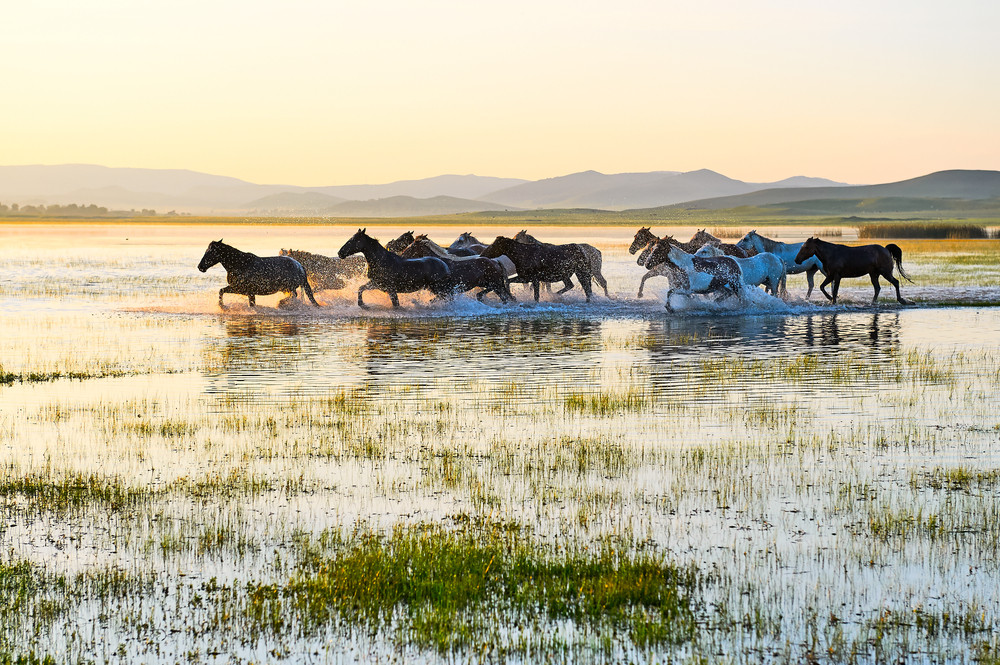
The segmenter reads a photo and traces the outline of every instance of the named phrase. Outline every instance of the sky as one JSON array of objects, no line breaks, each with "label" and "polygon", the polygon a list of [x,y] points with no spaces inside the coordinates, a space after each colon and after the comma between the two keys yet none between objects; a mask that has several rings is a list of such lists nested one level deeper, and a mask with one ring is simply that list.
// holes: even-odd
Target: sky
[{"label": "sky", "polygon": [[7,3],[0,22],[0,165],[85,163],[121,167],[189,169],[263,183],[313,186],[391,182],[450,173],[539,179],[592,169],[606,173],[711,169],[740,180],[763,183],[801,174],[860,184],[895,181],[949,168],[1000,169],[1000,3],[977,0],[838,0],[650,0],[461,0],[36,0]]}]

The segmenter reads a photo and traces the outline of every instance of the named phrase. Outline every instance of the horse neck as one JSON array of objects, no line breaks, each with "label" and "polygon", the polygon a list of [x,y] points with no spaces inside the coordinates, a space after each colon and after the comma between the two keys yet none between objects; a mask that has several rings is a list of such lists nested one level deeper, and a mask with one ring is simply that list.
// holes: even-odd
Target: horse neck
[{"label": "horse neck", "polygon": [[380,262],[384,262],[398,256],[389,251],[373,238],[365,236],[359,238],[360,250],[369,264]]},{"label": "horse neck", "polygon": [[430,239],[426,239],[423,241],[423,245],[432,252],[439,257],[447,257],[449,253],[445,249]]},{"label": "horse neck", "polygon": [[218,248],[219,257],[219,261],[226,270],[242,268],[250,264],[256,255],[248,252],[244,252],[228,245],[222,244]]}]

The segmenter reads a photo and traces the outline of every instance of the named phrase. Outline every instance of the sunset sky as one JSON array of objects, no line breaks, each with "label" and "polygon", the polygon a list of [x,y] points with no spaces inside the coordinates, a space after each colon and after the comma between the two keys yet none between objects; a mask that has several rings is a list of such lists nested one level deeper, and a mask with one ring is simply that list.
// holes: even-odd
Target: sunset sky
[{"label": "sunset sky", "polygon": [[591,1],[245,0],[35,0],[5,5],[0,26],[0,165],[82,163],[129,167],[191,169],[258,182],[314,186],[385,182],[454,173],[537,179],[590,169],[606,172],[711,169],[741,180],[763,182],[795,175],[821,176],[852,183],[888,182],[949,168],[1000,169],[1000,3],[980,0],[840,2],[716,0]]}]

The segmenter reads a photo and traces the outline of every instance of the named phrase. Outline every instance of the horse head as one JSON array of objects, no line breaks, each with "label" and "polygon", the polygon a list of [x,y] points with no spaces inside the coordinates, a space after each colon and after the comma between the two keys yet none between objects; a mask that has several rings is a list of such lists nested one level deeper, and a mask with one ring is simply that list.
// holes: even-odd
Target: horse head
[{"label": "horse head", "polygon": [[219,262],[222,258],[222,254],[228,246],[224,244],[221,238],[217,241],[211,241],[197,267],[199,271],[204,272]]},{"label": "horse head", "polygon": [[802,245],[794,259],[795,264],[799,264],[816,254],[818,249],[819,241],[817,237],[809,237]]},{"label": "horse head", "polygon": [[366,234],[366,229],[359,228],[357,232],[344,244],[338,252],[338,257],[342,259],[353,254],[363,251],[366,244],[373,242],[377,243],[377,241]]},{"label": "horse head", "polygon": [[650,244],[650,243],[657,238],[651,233],[650,227],[641,227],[636,233],[632,242],[629,248],[629,254],[635,254],[640,249]]}]

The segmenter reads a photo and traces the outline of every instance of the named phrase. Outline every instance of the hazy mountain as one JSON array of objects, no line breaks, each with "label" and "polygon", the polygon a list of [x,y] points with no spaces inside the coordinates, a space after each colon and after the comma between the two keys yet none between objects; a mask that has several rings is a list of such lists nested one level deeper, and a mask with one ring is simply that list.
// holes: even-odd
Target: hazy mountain
[{"label": "hazy mountain", "polygon": [[690,172],[668,172],[629,173],[608,175],[593,171],[589,171],[527,183],[488,194],[481,198],[522,208],[594,208],[614,210],[655,207],[697,199],[741,194],[779,185],[786,187],[812,186],[820,184],[833,186],[840,185],[829,180],[798,176],[775,183],[748,183],[730,178],[710,170],[704,169]]},{"label": "hazy mountain", "polygon": [[[30,165],[26,166],[0,166],[0,202],[26,204],[94,204],[114,209],[153,208],[161,212],[173,210],[203,214],[241,214],[264,206],[258,202],[265,197],[288,194],[292,195],[312,193],[326,195],[329,199],[299,198],[292,207],[300,214],[322,214],[319,209],[305,204],[310,200],[323,209],[349,199],[386,198],[401,195],[423,198],[439,196],[478,199],[483,193],[525,182],[524,180],[466,175],[449,175],[377,185],[307,187],[292,185],[255,184],[235,178],[207,174],[186,170],[116,168],[92,165]],[[469,203],[468,211],[484,209],[484,203],[477,201]],[[426,214],[415,209],[412,214]]]},{"label": "hazy mountain", "polygon": [[424,179],[399,181],[386,184],[377,184],[330,186],[309,188],[313,191],[340,197],[344,199],[364,201],[399,196],[408,196],[416,198],[428,198],[438,196],[447,196],[466,199],[489,199],[485,195],[491,192],[528,182],[520,179],[490,177],[471,175],[444,175]]},{"label": "hazy mountain", "polygon": [[509,209],[509,207],[490,203],[445,196],[439,196],[422,199],[406,196],[396,196],[366,201],[348,201],[335,206],[325,214],[340,217],[396,217],[430,215],[443,215],[467,212],[477,212]]},{"label": "hazy mountain", "polygon": [[684,202],[678,207],[704,209],[721,209],[745,206],[759,206],[808,201],[903,198],[942,199],[985,199],[1000,198],[1000,171],[968,170],[948,170],[893,183],[870,185],[823,187],[780,188],[766,189],[736,196],[715,197]]},{"label": "hazy mountain", "polygon": [[345,203],[346,199],[318,192],[285,192],[269,195],[244,204],[245,208],[251,213],[280,215],[285,214],[301,215],[306,214],[325,214],[339,204]]}]

